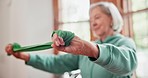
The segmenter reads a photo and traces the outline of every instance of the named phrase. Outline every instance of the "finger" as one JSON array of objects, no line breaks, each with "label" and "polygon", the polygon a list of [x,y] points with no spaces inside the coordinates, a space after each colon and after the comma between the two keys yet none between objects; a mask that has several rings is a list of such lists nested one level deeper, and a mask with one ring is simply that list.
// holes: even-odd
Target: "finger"
[{"label": "finger", "polygon": [[59,36],[55,33],[52,38],[53,41],[57,39],[56,38]]},{"label": "finger", "polygon": [[52,38],[52,41],[56,40],[55,39],[55,33]]},{"label": "finger", "polygon": [[57,46],[61,46],[60,45],[59,41],[55,41],[55,45]]},{"label": "finger", "polygon": [[59,45],[65,45],[65,43],[62,37],[61,37],[56,34],[55,35],[55,39]]},{"label": "finger", "polygon": [[13,53],[13,55],[17,58],[21,58],[21,54],[19,53]]},{"label": "finger", "polygon": [[53,41],[56,46],[60,46],[61,45],[59,37],[57,34],[54,34],[53,37]]},{"label": "finger", "polygon": [[51,46],[54,48],[55,46],[54,42]]},{"label": "finger", "polygon": [[60,51],[64,51],[65,47],[63,46],[57,46],[54,44],[50,45],[55,49],[56,49]]},{"label": "finger", "polygon": [[63,39],[64,38],[59,37],[59,40],[61,45],[65,45],[65,43]]},{"label": "finger", "polygon": [[64,45],[65,45],[65,43],[63,39],[64,38],[62,38],[59,36],[58,35],[56,40],[59,46]]},{"label": "finger", "polygon": [[9,44],[5,47],[5,51],[8,52],[9,50],[9,46],[10,48]]},{"label": "finger", "polygon": [[5,49],[5,50],[9,56],[10,55],[13,53],[12,46],[11,44],[8,44]]}]

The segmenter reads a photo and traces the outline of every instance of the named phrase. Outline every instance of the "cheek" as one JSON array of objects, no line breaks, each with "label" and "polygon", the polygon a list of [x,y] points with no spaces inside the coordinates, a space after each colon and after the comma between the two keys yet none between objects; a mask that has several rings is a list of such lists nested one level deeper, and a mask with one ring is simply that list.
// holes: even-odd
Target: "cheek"
[{"label": "cheek", "polygon": [[109,26],[110,28],[112,21],[112,19],[108,17],[107,19],[107,16],[105,20],[107,21],[105,21],[107,26]]},{"label": "cheek", "polygon": [[108,32],[110,28],[106,21],[104,23],[103,21],[101,25],[100,26],[99,32],[105,33],[103,32]]},{"label": "cheek", "polygon": [[100,25],[104,22],[103,19],[99,19],[96,21],[98,25]]},{"label": "cheek", "polygon": [[104,19],[103,23],[102,21],[104,28],[105,29],[111,28],[111,20],[107,19]]}]

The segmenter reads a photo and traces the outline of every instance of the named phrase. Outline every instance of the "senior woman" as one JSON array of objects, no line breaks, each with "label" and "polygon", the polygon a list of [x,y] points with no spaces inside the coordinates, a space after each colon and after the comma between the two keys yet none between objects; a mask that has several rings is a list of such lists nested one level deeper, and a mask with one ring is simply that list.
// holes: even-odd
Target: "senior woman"
[{"label": "senior woman", "polygon": [[136,50],[135,45],[132,39],[125,37],[119,33],[121,30],[123,23],[122,17],[121,16],[118,10],[115,6],[115,5],[109,2],[100,2],[98,3],[92,4],[90,10],[90,22],[91,28],[93,32],[98,39],[94,42],[88,42],[83,40],[76,36],[73,38],[69,46],[63,46],[65,43],[61,37],[56,34],[53,35],[53,42],[52,47],[60,51],[62,51],[67,53],[69,54],[53,56],[55,55],[40,55],[36,54],[18,53],[14,53],[12,50],[12,45],[10,44],[6,46],[6,52],[13,55],[17,58],[24,60],[25,60],[26,64],[34,67],[38,69],[46,71],[51,73],[62,74],[62,73],[71,71],[79,69],[81,70],[81,74],[82,78],[131,78],[132,76],[133,71],[136,69],[137,63]]}]

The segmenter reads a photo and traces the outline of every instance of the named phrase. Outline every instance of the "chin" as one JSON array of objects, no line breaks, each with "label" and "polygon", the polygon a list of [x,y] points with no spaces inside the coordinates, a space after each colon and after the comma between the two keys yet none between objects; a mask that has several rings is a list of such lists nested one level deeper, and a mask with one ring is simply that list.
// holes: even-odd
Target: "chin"
[{"label": "chin", "polygon": [[100,38],[100,35],[96,33],[93,33],[94,37],[99,38]]},{"label": "chin", "polygon": [[106,34],[100,33],[98,34],[97,35],[97,36],[102,37]]},{"label": "chin", "polygon": [[103,34],[97,31],[92,33],[94,34],[94,36],[98,38],[99,37]]},{"label": "chin", "polygon": [[102,33],[96,33],[97,36],[102,36]]}]

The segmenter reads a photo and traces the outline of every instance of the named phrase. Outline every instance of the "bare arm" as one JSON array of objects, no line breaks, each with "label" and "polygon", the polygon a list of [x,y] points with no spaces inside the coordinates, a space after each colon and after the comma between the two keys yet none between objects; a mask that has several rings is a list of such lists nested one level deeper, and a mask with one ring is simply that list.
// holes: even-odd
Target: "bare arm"
[{"label": "bare arm", "polygon": [[97,45],[94,44],[83,40],[76,36],[74,37],[69,46],[65,47],[64,45],[65,43],[61,37],[60,37],[56,34],[54,34],[53,37],[53,42],[52,47],[60,51],[66,52],[69,53],[79,55],[83,55],[91,57],[97,58],[99,54],[99,49],[98,51]]}]

